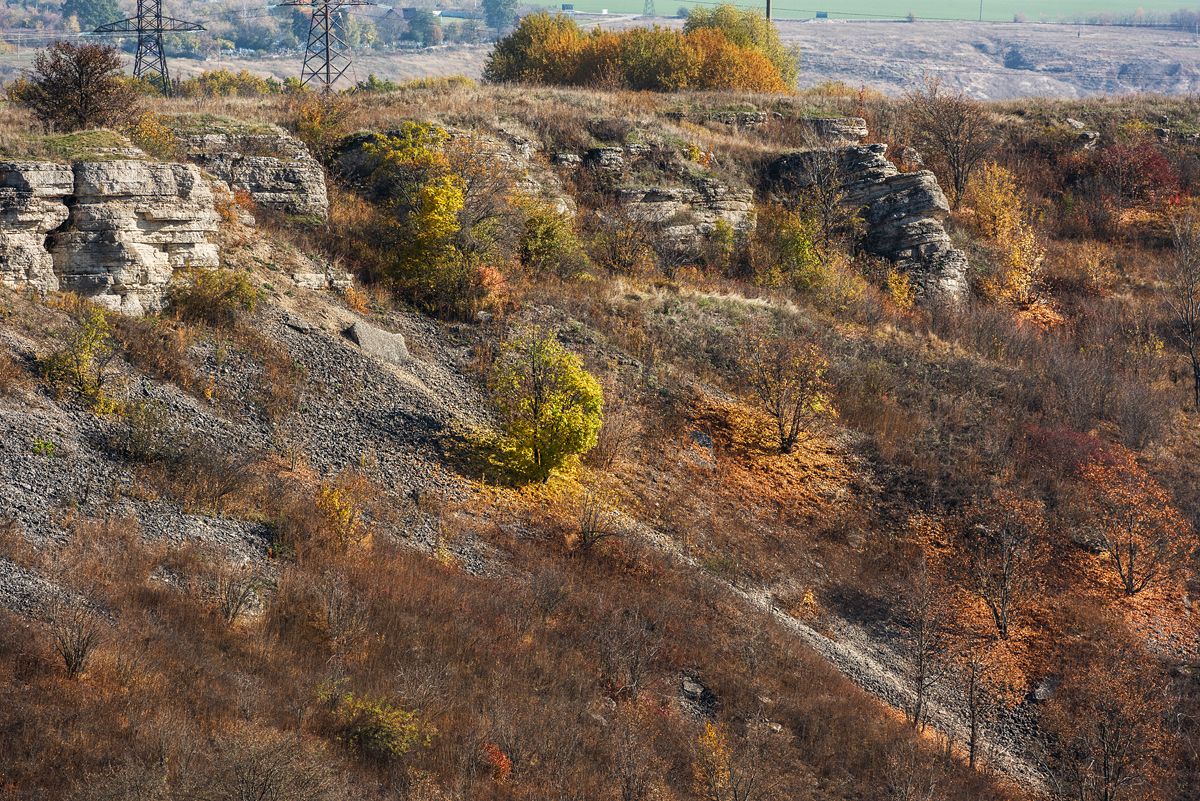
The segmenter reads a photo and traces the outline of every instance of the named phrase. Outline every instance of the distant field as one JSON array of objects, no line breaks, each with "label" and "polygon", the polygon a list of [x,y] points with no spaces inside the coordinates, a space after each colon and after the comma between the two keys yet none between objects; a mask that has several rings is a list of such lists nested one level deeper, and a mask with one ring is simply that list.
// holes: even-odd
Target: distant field
[{"label": "distant field", "polygon": [[[863,0],[856,2],[829,0],[781,0],[773,5],[773,16],[783,19],[811,19],[818,10],[837,18],[891,19],[904,18],[911,12],[921,19],[978,20],[980,13],[980,3],[976,0]],[[1120,17],[1129,15],[1139,8],[1149,14],[1166,15],[1183,8],[1200,11],[1200,5],[1170,0],[1043,0],[983,0],[983,20],[1011,22],[1016,14],[1022,14],[1030,21],[1044,20],[1048,21],[1071,20],[1109,14]],[[573,3],[578,11],[597,12],[606,8],[612,13],[642,13],[643,0],[583,0]],[[666,0],[655,0],[655,11],[658,15],[671,16],[681,7],[692,7],[694,3]],[[763,8],[762,4],[737,3],[745,8]]]}]

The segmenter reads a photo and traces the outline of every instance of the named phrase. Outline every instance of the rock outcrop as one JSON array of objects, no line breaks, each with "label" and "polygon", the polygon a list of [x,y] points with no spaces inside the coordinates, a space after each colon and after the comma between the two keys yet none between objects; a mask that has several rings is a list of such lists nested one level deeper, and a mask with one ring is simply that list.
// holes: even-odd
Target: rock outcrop
[{"label": "rock outcrop", "polygon": [[218,224],[212,191],[196,166],[122,159],[102,162],[78,162],[72,165],[37,162],[0,163],[0,252],[4,257],[0,280],[11,286],[29,285],[41,291],[73,290],[108,308],[135,315],[160,309],[174,270],[186,267],[216,267],[219,263],[217,246],[209,241]]},{"label": "rock outcrop", "polygon": [[699,116],[679,112],[666,114],[669,119],[714,123],[746,131],[753,131],[773,123],[795,126],[813,146],[842,146],[859,143],[869,134],[865,119],[858,117],[838,117],[790,119],[780,112],[749,108],[745,109],[726,109],[707,112]]},{"label": "rock outcrop", "polygon": [[693,250],[722,223],[737,232],[746,232],[753,224],[753,195],[750,189],[732,187],[713,178],[697,178],[692,184],[679,187],[621,187],[614,191],[616,199],[631,220],[650,223],[656,226],[662,238],[676,250],[688,251]]},{"label": "rock outcrop", "polygon": [[864,246],[869,253],[888,260],[911,276],[919,292],[924,295],[961,296],[967,289],[967,260],[963,252],[954,247],[943,225],[950,207],[932,172],[926,171],[903,173],[886,157],[886,144],[869,144],[842,148],[802,151],[781,156],[768,166],[765,177],[768,191],[778,196],[787,196],[804,190],[832,163],[841,179],[844,204],[861,209],[865,227]]},{"label": "rock outcrop", "polygon": [[[463,153],[470,169],[479,173],[491,172],[503,182],[509,182],[511,187],[529,197],[541,200],[562,214],[574,215],[576,211],[575,201],[552,169],[539,156],[539,148],[532,140],[518,131],[500,130],[492,134],[448,127],[443,129],[447,137],[447,148]],[[344,139],[337,148],[333,169],[351,181],[361,181],[369,176],[377,162],[364,148],[378,135],[399,136],[401,131],[393,131],[367,132],[352,135]]]},{"label": "rock outcrop", "polygon": [[750,187],[732,183],[700,165],[688,162],[675,150],[640,144],[622,146],[607,146],[590,149],[577,159],[563,158],[564,154],[556,154],[555,161],[560,165],[586,171],[591,182],[611,196],[629,220],[653,225],[658,235],[667,246],[682,256],[693,256],[699,253],[705,239],[721,224],[740,234],[754,229],[754,194]]},{"label": "rock outcrop", "polygon": [[74,176],[70,165],[41,162],[0,162],[0,284],[12,287],[27,285],[45,293],[58,288],[58,280],[54,272],[54,260],[46,245],[47,235],[67,220],[69,212],[63,200],[74,192]]},{"label": "rock outcrop", "polygon": [[257,204],[292,216],[324,220],[328,218],[328,197],[323,169],[304,144],[275,125],[257,125],[252,128],[216,125],[202,131],[192,131],[186,117],[175,129],[175,136],[187,160],[197,164],[214,176],[224,181],[233,189],[247,192]]},{"label": "rock outcrop", "polygon": [[799,121],[799,125],[806,128],[809,136],[824,146],[830,147],[851,145],[861,143],[869,134],[865,118],[857,117],[846,117],[842,118],[813,118]]}]

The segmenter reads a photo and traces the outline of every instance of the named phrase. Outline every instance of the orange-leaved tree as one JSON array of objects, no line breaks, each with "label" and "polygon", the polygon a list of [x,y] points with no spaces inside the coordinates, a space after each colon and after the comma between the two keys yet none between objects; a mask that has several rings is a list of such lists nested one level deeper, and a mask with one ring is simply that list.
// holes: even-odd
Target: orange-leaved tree
[{"label": "orange-leaved tree", "polygon": [[1084,464],[1080,471],[1093,507],[1093,520],[1099,543],[1108,556],[1112,569],[1116,572],[1125,595],[1134,596],[1151,584],[1172,574],[1186,556],[1192,535],[1189,524],[1174,507],[1166,491],[1138,463],[1133,453],[1121,446],[1111,446]]}]

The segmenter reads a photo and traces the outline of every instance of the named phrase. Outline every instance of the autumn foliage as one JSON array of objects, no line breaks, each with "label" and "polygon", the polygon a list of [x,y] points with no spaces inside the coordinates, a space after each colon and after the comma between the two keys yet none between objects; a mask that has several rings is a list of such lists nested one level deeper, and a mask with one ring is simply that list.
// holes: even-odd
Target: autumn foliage
[{"label": "autumn foliage", "polygon": [[763,92],[787,92],[790,86],[777,64],[757,48],[732,41],[720,27],[704,25],[681,32],[658,27],[633,28],[617,33],[596,30],[587,34],[569,17],[541,12],[524,17],[513,33],[498,43],[485,68],[485,77],[489,82],[583,86],[660,91],[735,89]]},{"label": "autumn foliage", "polygon": [[1134,454],[1123,448],[1114,446],[1082,466],[1081,476],[1088,486],[1089,496],[1094,506],[1094,532],[1125,595],[1135,595],[1154,583],[1170,577],[1180,566],[1192,546],[1192,528],[1174,507],[1168,494],[1139,464]]}]

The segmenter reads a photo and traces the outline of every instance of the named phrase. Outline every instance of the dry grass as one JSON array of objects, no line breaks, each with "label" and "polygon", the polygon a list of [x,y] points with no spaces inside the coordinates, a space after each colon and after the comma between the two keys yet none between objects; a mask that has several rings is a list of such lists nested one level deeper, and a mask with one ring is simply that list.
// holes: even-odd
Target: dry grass
[{"label": "dry grass", "polygon": [[17,395],[32,383],[29,371],[9,352],[0,352],[0,396],[10,396]]}]

